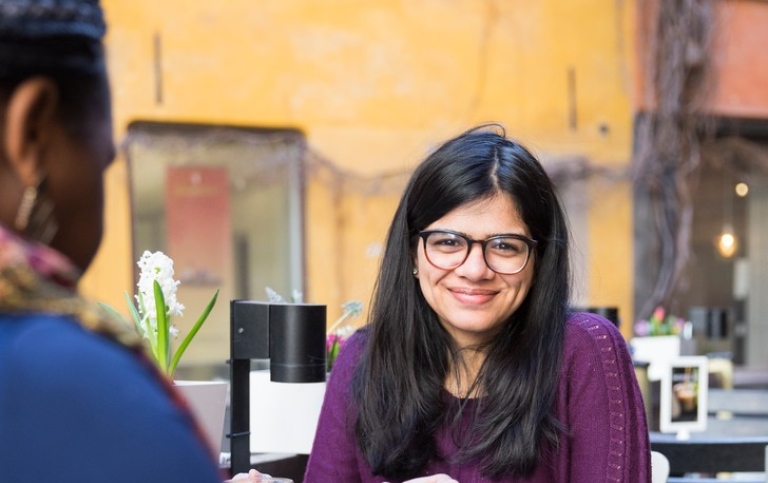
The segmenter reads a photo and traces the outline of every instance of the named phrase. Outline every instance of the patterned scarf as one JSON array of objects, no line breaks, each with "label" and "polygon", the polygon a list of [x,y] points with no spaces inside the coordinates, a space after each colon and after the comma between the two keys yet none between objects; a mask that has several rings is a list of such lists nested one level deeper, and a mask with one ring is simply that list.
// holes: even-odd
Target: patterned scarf
[{"label": "patterned scarf", "polygon": [[143,353],[143,344],[141,339],[132,328],[100,305],[86,300],[77,294],[75,286],[80,273],[69,260],[49,247],[23,240],[0,225],[0,312],[9,313],[48,313],[72,316],[86,329],[99,334],[131,349],[138,354]]},{"label": "patterned scarf", "polygon": [[76,284],[80,274],[78,269],[65,257],[47,246],[23,240],[0,224],[0,313],[46,313],[70,316],[84,328],[129,349],[141,364],[151,372],[177,407],[188,416],[199,439],[208,447],[204,434],[194,420],[185,401],[173,387],[171,383],[146,356],[144,342],[132,327],[99,304],[87,300],[77,295]]}]

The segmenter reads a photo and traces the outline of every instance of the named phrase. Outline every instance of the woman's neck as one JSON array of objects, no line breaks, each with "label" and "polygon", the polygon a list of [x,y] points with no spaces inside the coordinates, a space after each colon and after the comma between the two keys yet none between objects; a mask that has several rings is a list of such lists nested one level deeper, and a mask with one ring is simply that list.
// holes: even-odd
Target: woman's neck
[{"label": "woman's neck", "polygon": [[476,398],[483,395],[484,391],[477,382],[478,377],[485,358],[485,354],[482,350],[474,349],[463,349],[454,355],[451,362],[451,367],[446,374],[445,385],[445,389],[454,396],[460,398]]}]

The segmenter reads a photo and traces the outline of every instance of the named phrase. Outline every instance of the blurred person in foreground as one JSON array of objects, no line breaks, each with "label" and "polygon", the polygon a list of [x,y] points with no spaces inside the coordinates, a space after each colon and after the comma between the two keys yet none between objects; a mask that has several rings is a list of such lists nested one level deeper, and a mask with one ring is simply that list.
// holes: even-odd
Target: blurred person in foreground
[{"label": "blurred person in foreground", "polygon": [[125,324],[78,295],[76,288],[80,275],[90,264],[102,239],[103,173],[114,157],[109,93],[102,42],[105,26],[98,0],[2,0],[0,7],[0,279],[0,481],[11,483],[55,481],[65,483],[109,482],[114,483],[216,483],[222,480],[217,464],[184,403],[144,355],[140,338]]},{"label": "blurred person in foreground", "polygon": [[597,483],[650,483],[650,447],[644,408],[627,345],[614,325],[598,315],[568,312],[570,284],[567,222],[552,183],[537,159],[520,144],[507,138],[500,126],[485,126],[465,133],[443,144],[417,167],[404,192],[388,234],[368,324],[345,343],[331,373],[304,483],[458,482]]}]

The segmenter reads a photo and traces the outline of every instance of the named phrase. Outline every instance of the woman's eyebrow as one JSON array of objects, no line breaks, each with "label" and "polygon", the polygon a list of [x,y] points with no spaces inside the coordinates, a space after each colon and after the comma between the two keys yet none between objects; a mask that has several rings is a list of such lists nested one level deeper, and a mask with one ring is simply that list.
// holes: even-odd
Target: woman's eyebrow
[{"label": "woman's eyebrow", "polygon": [[467,233],[457,230],[450,229],[444,228],[437,228],[429,231],[440,231],[449,233],[454,234],[461,235],[474,240],[484,240],[490,238],[502,236],[508,236],[512,235],[519,236],[523,236],[527,237],[526,233],[520,233],[512,231],[501,232],[489,234],[484,237],[480,238],[475,238]]},{"label": "woman's eyebrow", "polygon": [[493,234],[488,235],[486,238],[489,238],[501,236],[508,236],[512,235],[517,236],[528,236],[523,233],[519,233],[510,231],[506,231],[508,232],[505,232]]}]

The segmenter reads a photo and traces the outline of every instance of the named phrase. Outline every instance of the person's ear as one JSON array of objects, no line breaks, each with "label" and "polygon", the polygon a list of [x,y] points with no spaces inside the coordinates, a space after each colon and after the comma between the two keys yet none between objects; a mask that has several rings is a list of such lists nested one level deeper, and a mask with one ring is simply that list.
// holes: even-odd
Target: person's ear
[{"label": "person's ear", "polygon": [[56,118],[59,100],[59,93],[57,85],[51,79],[43,77],[33,77],[22,82],[13,90],[7,102],[6,116],[3,135],[8,162],[24,186],[36,186],[44,175],[43,156],[53,136],[53,129],[57,122]]}]

